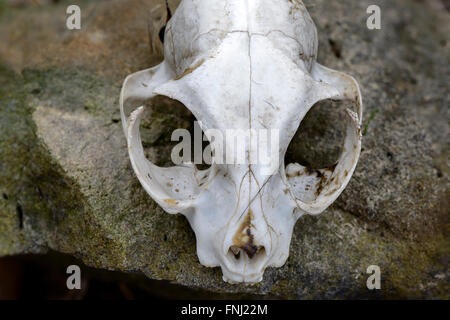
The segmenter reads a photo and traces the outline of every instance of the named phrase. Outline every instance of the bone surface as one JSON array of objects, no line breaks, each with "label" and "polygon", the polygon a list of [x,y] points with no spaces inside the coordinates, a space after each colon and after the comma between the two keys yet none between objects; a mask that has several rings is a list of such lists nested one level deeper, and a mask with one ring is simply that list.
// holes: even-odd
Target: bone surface
[{"label": "bone surface", "polygon": [[[140,182],[149,195],[168,213],[185,215],[196,235],[198,257],[201,264],[210,267],[221,267],[224,280],[231,283],[242,282],[253,283],[261,281],[266,267],[281,267],[287,261],[293,228],[299,217],[305,214],[319,214],[334,202],[347,185],[355,169],[361,148],[362,99],[357,82],[350,76],[323,66],[317,62],[318,40],[315,26],[302,1],[274,0],[183,0],[166,27],[164,39],[164,62],[154,67],[128,76],[124,82],[120,98],[122,122],[132,166]],[[251,156],[261,145],[249,142],[244,146],[249,161],[244,164],[222,164],[214,158],[210,168],[202,171],[190,164],[161,168],[146,159],[140,138],[139,127],[144,111],[144,102],[158,95],[165,96],[183,103],[201,123],[204,132],[213,129],[224,133],[229,129],[252,130],[279,130],[279,152],[272,156],[279,165],[271,175],[264,174],[264,166],[252,162]],[[313,171],[297,163],[284,164],[284,159],[287,148],[308,111],[317,103],[327,99],[352,101],[356,110],[347,109],[347,128],[343,150],[336,164],[330,168]]]}]

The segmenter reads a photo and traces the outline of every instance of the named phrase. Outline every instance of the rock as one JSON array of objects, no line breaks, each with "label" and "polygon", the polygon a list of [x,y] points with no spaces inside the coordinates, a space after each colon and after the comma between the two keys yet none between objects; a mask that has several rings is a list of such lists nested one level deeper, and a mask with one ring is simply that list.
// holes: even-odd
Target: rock
[{"label": "rock", "polygon": [[[165,214],[143,190],[130,167],[118,109],[118,100],[121,84],[126,75],[153,65],[162,59],[157,50],[151,50],[148,29],[149,10],[157,10],[150,16],[161,19],[166,13],[164,1],[82,1],[82,31],[65,30],[65,8],[63,4],[46,4],[18,7],[0,6],[0,95],[0,256],[28,253],[43,253],[49,249],[73,255],[93,267],[146,274],[149,278],[168,280],[177,284],[214,293],[262,295],[281,298],[448,298],[449,225],[448,221],[449,173],[448,110],[449,46],[447,38],[448,13],[439,13],[422,3],[409,1],[304,1],[318,27],[320,41],[319,62],[355,76],[361,84],[365,106],[363,150],[356,173],[342,196],[322,216],[301,218],[295,228],[289,261],[282,268],[266,270],[263,283],[253,286],[227,284],[222,281],[220,269],[201,267],[196,256],[194,235],[184,217]],[[144,127],[144,140],[148,157],[162,165],[169,165],[170,146],[167,142],[173,129],[190,126],[192,116],[173,101],[162,100],[154,103],[151,116]],[[332,109],[328,108],[311,114],[300,135],[319,141],[322,134],[332,140],[340,126],[322,118]],[[334,160],[324,157],[314,144],[301,142],[293,145],[289,157],[304,156],[301,161],[321,165]],[[382,30],[369,31],[366,27],[366,7],[377,3],[382,9]],[[382,288],[378,291],[369,291],[366,286],[366,268],[371,265],[381,266]],[[335,152],[335,147],[326,139],[317,144],[328,152]],[[150,29],[153,41],[160,30]]]}]

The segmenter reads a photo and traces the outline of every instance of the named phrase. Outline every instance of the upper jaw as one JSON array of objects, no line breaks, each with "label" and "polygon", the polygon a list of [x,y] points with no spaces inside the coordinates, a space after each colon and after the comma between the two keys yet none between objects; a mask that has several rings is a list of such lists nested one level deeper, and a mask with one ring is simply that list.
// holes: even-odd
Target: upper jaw
[{"label": "upper jaw", "polygon": [[254,261],[247,256],[248,255],[241,254],[241,259],[232,264],[234,257],[225,257],[220,265],[222,270],[223,276],[223,280],[229,283],[248,283],[253,284],[262,281],[265,269],[269,263],[270,258],[266,257],[261,261]]},{"label": "upper jaw", "polygon": [[255,284],[261,281],[262,281],[264,271],[260,272],[251,273],[245,273],[245,274],[238,272],[233,272],[222,266],[223,280],[231,284],[242,283]]}]

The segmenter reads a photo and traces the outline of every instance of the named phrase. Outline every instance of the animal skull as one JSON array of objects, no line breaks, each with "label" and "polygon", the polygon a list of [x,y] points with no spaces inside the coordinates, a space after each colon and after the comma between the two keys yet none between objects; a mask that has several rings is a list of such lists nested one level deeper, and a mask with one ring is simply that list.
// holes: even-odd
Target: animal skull
[{"label": "animal skull", "polygon": [[[132,167],[145,190],[168,213],[180,213],[186,216],[196,235],[198,257],[202,265],[210,267],[221,266],[224,280],[230,282],[261,282],[266,266],[280,267],[287,261],[292,233],[297,219],[304,214],[319,214],[335,201],[347,185],[356,167],[361,147],[362,101],[358,83],[350,76],[327,68],[317,63],[318,38],[316,28],[301,0],[183,0],[166,27],[164,49],[165,60],[157,66],[128,76],[123,85],[120,102],[122,121]],[[124,105],[137,107],[137,102],[149,99],[157,95],[162,95],[182,102],[202,124],[202,130],[251,129],[268,128],[280,130],[278,160],[280,165],[274,174],[269,176],[262,174],[259,164],[212,164],[210,168],[202,171],[190,164],[166,168],[156,166],[145,158],[139,131],[143,107],[138,108],[128,116]],[[348,121],[343,151],[335,168],[313,172],[298,164],[284,165],[284,155],[303,118],[314,104],[324,99],[350,100],[356,104],[356,112],[347,109]],[[246,151],[250,154],[258,146],[248,144]]]}]

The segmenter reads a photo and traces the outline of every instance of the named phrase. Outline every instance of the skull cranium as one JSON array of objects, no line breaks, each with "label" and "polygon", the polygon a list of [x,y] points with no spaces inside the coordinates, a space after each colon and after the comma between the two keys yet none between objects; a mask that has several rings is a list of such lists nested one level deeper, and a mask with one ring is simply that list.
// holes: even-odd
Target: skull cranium
[{"label": "skull cranium", "polygon": [[[301,0],[183,0],[167,26],[165,33],[164,60],[160,65],[128,76],[124,83],[121,94],[121,114],[132,166],[141,184],[156,202],[167,212],[185,214],[196,235],[198,256],[201,264],[211,267],[221,266],[224,280],[230,282],[257,282],[262,280],[265,268],[269,266],[280,267],[287,261],[294,224],[302,214],[320,214],[339,196],[349,182],[358,161],[361,145],[362,100],[357,82],[351,76],[326,68],[316,62],[318,43],[317,30]],[[202,130],[253,129],[280,129],[278,157],[279,166],[274,174],[266,176],[258,164],[225,164],[213,163],[209,169],[201,171],[188,164],[167,168],[157,167],[145,158],[138,128],[144,107],[137,108],[128,118],[124,107],[127,103],[150,99],[159,94],[183,103],[202,124]],[[343,151],[333,169],[313,172],[298,164],[284,165],[284,155],[303,118],[315,103],[324,99],[350,100],[356,104],[356,113],[347,109],[348,121]],[[245,147],[249,155],[257,146],[250,144]]]}]

